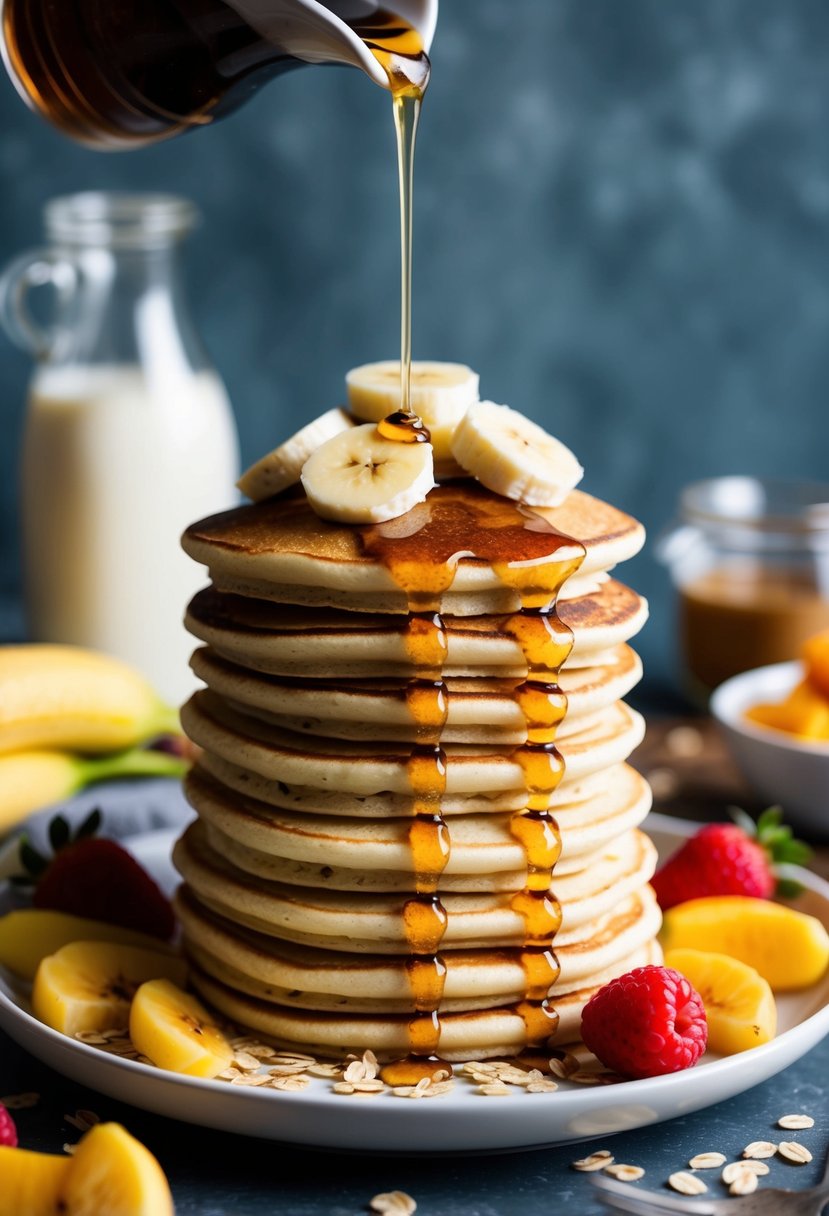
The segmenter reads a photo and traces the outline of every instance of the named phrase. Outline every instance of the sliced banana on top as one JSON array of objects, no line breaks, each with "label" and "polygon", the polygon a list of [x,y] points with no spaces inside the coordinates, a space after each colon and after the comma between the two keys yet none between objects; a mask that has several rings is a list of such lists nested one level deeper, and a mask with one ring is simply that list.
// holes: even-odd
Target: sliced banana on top
[{"label": "sliced banana on top", "polygon": [[311,506],[321,517],[347,523],[380,523],[400,516],[425,499],[435,484],[432,445],[424,442],[407,443],[385,438],[378,433],[376,425],[367,423],[343,432],[328,440],[311,455],[302,469],[301,480]]},{"label": "sliced banana on top", "polygon": [[451,445],[452,454],[459,464],[488,488],[501,495],[532,506],[558,506],[581,479],[584,471],[572,452],[530,419],[506,406],[487,401],[471,404],[455,431]]},{"label": "sliced banana on top", "polygon": [[[465,365],[455,363],[412,361],[410,406],[429,429],[436,463],[451,460],[450,445],[454,431],[470,404],[479,399],[479,376]],[[401,407],[400,362],[391,360],[363,365],[348,372],[346,382],[349,407],[358,418],[377,422]]]},{"label": "sliced banana on top", "polygon": [[354,423],[344,410],[337,408],[328,411],[305,426],[293,436],[250,467],[237,482],[237,487],[254,502],[261,501],[299,482],[303,466],[309,457],[324,443],[336,435],[353,428]]}]

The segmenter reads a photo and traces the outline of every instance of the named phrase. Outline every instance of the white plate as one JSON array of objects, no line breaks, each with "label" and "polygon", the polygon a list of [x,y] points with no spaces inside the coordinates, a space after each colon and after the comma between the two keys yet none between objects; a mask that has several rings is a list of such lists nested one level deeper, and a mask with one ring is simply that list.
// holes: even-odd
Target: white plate
[{"label": "white plate", "polygon": [[[829,980],[829,976],[806,992],[781,995],[778,1001],[780,1032],[773,1042],[727,1059],[706,1055],[696,1068],[671,1075],[593,1088],[563,1083],[556,1093],[531,1095],[519,1090],[507,1097],[483,1097],[461,1079],[452,1093],[430,1101],[413,1101],[386,1094],[362,1097],[333,1095],[328,1081],[316,1080],[301,1093],[281,1093],[164,1073],[152,1067],[110,1056],[55,1032],[32,1017],[23,999],[0,978],[0,1025],[22,1047],[59,1072],[98,1091],[153,1112],[191,1123],[285,1142],[336,1149],[406,1152],[472,1151],[526,1149],[579,1140],[645,1126],[705,1108],[737,1094],[773,1076],[804,1055],[829,1032]],[[155,833],[130,841],[134,853],[165,883],[173,881],[169,858],[171,834]],[[829,885],[811,873],[790,868],[807,888],[799,905],[829,925]],[[645,825],[663,854],[668,853],[696,826],[653,814]]]}]

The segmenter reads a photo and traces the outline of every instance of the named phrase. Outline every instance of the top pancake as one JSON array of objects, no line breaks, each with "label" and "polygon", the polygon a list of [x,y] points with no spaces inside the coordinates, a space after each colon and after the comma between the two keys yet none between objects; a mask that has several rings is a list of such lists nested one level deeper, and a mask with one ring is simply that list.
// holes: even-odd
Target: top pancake
[{"label": "top pancake", "polygon": [[[577,558],[582,544],[587,551],[577,575],[570,579],[566,595],[589,593],[609,568],[635,554],[643,544],[644,530],[632,517],[580,491],[573,491],[559,508],[519,508],[471,481],[459,481],[435,487],[425,502],[399,518],[375,527],[346,525],[326,521],[316,515],[303,494],[290,494],[221,513],[188,527],[181,542],[189,556],[207,566],[214,583],[220,590],[286,603],[388,613],[406,613],[408,599],[377,552],[384,537],[421,554],[425,566],[435,557],[437,537],[456,565],[450,589],[440,596],[440,610],[462,615],[516,611],[521,605],[518,595],[501,581],[489,561],[474,553],[490,548],[498,531],[480,523],[480,511],[513,510],[522,523],[503,535],[507,550],[500,560],[532,565],[551,560],[564,564]],[[519,549],[532,548],[531,561]]]}]

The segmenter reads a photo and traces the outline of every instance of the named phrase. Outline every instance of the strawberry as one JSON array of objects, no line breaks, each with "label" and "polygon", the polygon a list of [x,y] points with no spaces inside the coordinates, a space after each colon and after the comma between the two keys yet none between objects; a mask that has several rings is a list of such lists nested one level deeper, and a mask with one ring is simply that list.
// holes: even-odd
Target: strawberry
[{"label": "strawberry", "polygon": [[171,938],[175,929],[175,920],[171,904],[155,882],[137,861],[118,842],[94,836],[101,822],[101,812],[94,811],[73,836],[66,820],[59,814],[49,825],[49,835],[54,857],[46,859],[34,849],[25,837],[20,840],[20,859],[29,875],[21,881],[34,887],[32,901],[35,907],[57,910],[130,928],[166,941]]},{"label": "strawberry", "polygon": [[585,1044],[605,1066],[627,1078],[641,1078],[679,1071],[694,1066],[704,1051],[708,1035],[707,1020],[701,997],[686,978],[676,970],[654,965],[638,968],[605,984],[588,1002],[582,1013],[582,1037]]},{"label": "strawberry", "polygon": [[0,1146],[17,1147],[18,1141],[16,1127],[11,1115],[5,1106],[0,1103]]},{"label": "strawberry", "polygon": [[732,811],[736,822],[706,825],[684,843],[655,874],[651,882],[662,910],[691,899],[716,895],[740,895],[766,899],[776,894],[792,894],[792,884],[786,880],[778,881],[774,866],[780,862],[803,862],[811,855],[808,847],[792,837],[791,829],[782,824],[782,812],[778,806],[764,811],[756,823],[746,814],[736,808]]}]

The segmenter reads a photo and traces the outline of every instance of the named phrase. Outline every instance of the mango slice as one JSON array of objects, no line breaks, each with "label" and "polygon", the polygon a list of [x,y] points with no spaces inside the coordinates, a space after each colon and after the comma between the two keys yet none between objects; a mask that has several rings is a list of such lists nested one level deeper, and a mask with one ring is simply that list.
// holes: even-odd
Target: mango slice
[{"label": "mango slice", "polygon": [[666,953],[665,965],[685,975],[702,998],[708,1021],[708,1048],[724,1055],[736,1054],[767,1042],[775,1037],[777,1022],[777,1010],[771,987],[754,968],[724,954],[679,947]]},{"label": "mango slice", "polygon": [[664,914],[660,940],[665,951],[687,948],[709,950],[735,958],[753,968],[777,991],[805,988],[820,979],[829,964],[829,933],[817,918],[770,901],[741,896],[718,896],[697,899],[678,904]]},{"label": "mango slice", "polygon": [[68,1216],[174,1216],[174,1206],[168,1182],[156,1158],[120,1125],[113,1123],[95,1125],[81,1140],[72,1158],[60,1192],[60,1206],[52,1209],[53,1214],[58,1212]]},{"label": "mango slice", "polygon": [[825,630],[809,639],[803,646],[802,656],[806,666],[809,679],[822,696],[829,700],[829,630]]},{"label": "mango slice", "polygon": [[61,1193],[72,1162],[68,1156],[51,1155],[0,1145],[0,1216],[56,1216],[61,1210],[59,1206]]},{"label": "mango slice", "polygon": [[72,1038],[80,1033],[127,1027],[132,998],[140,985],[149,979],[161,977],[184,983],[186,965],[183,959],[162,951],[98,941],[80,941],[71,943],[43,960],[38,967],[32,991],[32,1006],[35,1017]]},{"label": "mango slice", "polygon": [[137,1049],[160,1068],[193,1076],[213,1077],[230,1066],[233,1058],[233,1049],[208,1012],[197,999],[166,980],[150,980],[138,989],[133,1000],[130,1015],[130,1036]]},{"label": "mango slice", "polygon": [[57,911],[32,908],[14,911],[0,917],[0,964],[19,977],[29,981],[33,980],[41,961],[72,942],[81,941],[107,941],[162,951],[166,947],[157,939],[126,928]]}]

